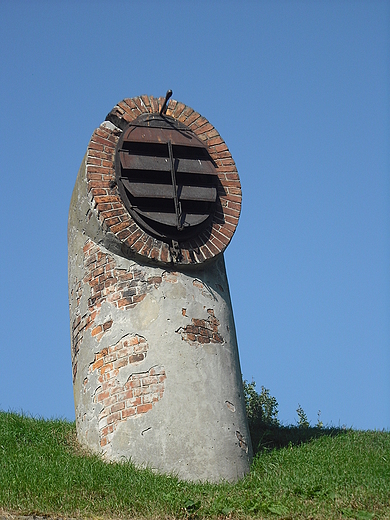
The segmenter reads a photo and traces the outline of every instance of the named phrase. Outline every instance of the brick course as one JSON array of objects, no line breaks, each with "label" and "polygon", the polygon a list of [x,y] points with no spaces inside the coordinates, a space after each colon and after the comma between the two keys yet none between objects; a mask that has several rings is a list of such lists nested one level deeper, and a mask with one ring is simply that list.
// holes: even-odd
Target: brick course
[{"label": "brick course", "polygon": [[164,367],[154,366],[147,371],[139,372],[132,372],[125,383],[121,384],[117,379],[120,369],[126,367],[135,367],[147,357],[148,345],[144,337],[136,335],[127,335],[116,344],[104,349],[96,355],[89,367],[88,374],[83,383],[86,388],[90,374],[97,373],[99,385],[94,395],[94,402],[103,405],[99,417],[99,424],[100,446],[103,448],[109,444],[119,423],[125,421],[130,417],[136,417],[146,413],[162,398],[164,393],[166,376]]},{"label": "brick course", "polygon": [[[88,146],[86,163],[88,187],[92,205],[97,211],[99,219],[121,241],[133,251],[158,262],[175,262],[183,264],[198,264],[210,259],[224,250],[230,241],[237,226],[241,205],[241,187],[235,163],[225,143],[216,130],[203,116],[184,104],[171,99],[168,105],[167,115],[176,118],[187,126],[204,142],[215,165],[221,188],[219,192],[220,205],[216,212],[211,226],[197,238],[180,242],[181,255],[180,259],[173,259],[170,253],[168,244],[160,240],[152,238],[138,226],[127,211],[121,199],[115,183],[115,147],[121,134],[120,128],[110,129],[105,122],[94,132]],[[165,98],[142,95],[144,96],[123,100],[114,107],[111,113],[127,122],[131,122],[143,113],[158,112]]]},{"label": "brick course", "polygon": [[[77,307],[76,315],[72,324],[72,356],[73,378],[75,379],[77,371],[77,357],[84,334],[91,329],[91,333],[98,342],[112,325],[111,319],[103,323],[97,322],[102,304],[106,301],[121,309],[126,310],[132,308],[144,299],[147,293],[161,284],[163,277],[156,276],[148,277],[140,265],[132,264],[129,270],[116,268],[113,256],[102,251],[99,245],[87,238],[83,250],[83,259],[85,275],[82,281],[78,282],[75,289],[71,290],[71,296],[75,292]],[[79,305],[85,284],[90,286],[90,296],[88,300],[88,311],[82,315],[78,314],[80,309]]]},{"label": "brick course", "polygon": [[[190,343],[206,344],[207,343],[223,343],[223,339],[219,332],[218,328],[220,324],[219,320],[215,317],[213,309],[207,309],[208,317],[207,319],[200,319],[192,318],[191,320],[192,324],[179,328],[176,332],[181,334],[182,339]],[[182,309],[182,314],[185,315],[185,309]]]}]

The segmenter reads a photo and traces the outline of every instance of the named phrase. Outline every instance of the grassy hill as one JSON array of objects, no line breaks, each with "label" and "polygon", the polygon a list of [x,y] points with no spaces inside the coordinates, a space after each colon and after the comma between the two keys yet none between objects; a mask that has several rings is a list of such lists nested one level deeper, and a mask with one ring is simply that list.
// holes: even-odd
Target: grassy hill
[{"label": "grassy hill", "polygon": [[99,457],[84,453],[77,444],[74,423],[57,420],[53,421],[39,420],[11,413],[0,412],[0,509],[18,514],[28,514],[92,518],[171,519],[175,518],[288,519],[390,519],[390,432],[359,431],[319,428],[274,427],[262,436],[266,441],[261,444],[248,477],[235,484],[196,484],[180,481],[173,476],[160,476],[148,470],[137,470],[129,463],[116,464],[103,462]]}]

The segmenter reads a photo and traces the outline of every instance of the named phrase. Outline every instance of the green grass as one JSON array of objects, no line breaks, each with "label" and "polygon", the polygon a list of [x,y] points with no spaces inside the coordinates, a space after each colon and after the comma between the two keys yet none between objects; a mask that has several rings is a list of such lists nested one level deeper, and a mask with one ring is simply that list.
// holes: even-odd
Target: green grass
[{"label": "green grass", "polygon": [[198,484],[183,482],[174,477],[162,476],[147,470],[137,470],[129,463],[116,464],[103,462],[100,458],[82,452],[76,443],[74,422],[39,420],[11,413],[0,412],[0,509],[19,514],[28,514],[99,518],[200,518],[329,519],[355,518],[359,520],[370,519],[390,519],[390,432],[380,432],[307,428],[280,427],[261,436],[260,447],[248,476],[236,484]]}]

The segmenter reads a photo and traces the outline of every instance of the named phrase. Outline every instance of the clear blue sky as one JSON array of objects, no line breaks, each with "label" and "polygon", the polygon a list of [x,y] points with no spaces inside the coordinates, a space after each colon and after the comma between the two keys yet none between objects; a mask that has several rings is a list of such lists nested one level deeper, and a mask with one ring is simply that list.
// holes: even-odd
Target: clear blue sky
[{"label": "clear blue sky", "polygon": [[1,318],[0,408],[46,417],[74,418],[71,371],[67,281],[67,216],[72,189],[91,134],[120,99],[145,94],[161,96],[171,87],[175,98],[199,111],[220,131],[236,162],[243,187],[243,209],[238,229],[225,254],[236,321],[243,377],[269,389],[279,402],[279,418],[285,423],[296,423],[298,402],[315,424],[319,408],[324,423],[364,429],[390,429],[390,193],[389,189],[390,95],[390,2],[376,0],[304,1],[98,1],[1,1],[0,88],[1,210]]}]

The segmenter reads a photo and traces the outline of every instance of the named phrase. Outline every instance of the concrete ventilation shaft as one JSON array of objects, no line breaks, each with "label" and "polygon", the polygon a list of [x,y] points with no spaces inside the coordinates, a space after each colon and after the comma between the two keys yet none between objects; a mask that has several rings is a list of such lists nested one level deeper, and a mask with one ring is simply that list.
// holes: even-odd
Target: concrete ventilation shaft
[{"label": "concrete ventilation shaft", "polygon": [[78,174],[70,206],[68,232],[69,258],[69,290],[73,377],[77,432],[81,443],[109,460],[131,459],[138,466],[145,466],[189,480],[234,481],[249,471],[252,452],[246,416],[235,329],[223,254],[237,226],[241,205],[241,187],[235,164],[226,145],[214,127],[201,115],[182,103],[170,99],[169,91],[165,99],[143,96],[124,100],[116,105],[92,136]]}]

